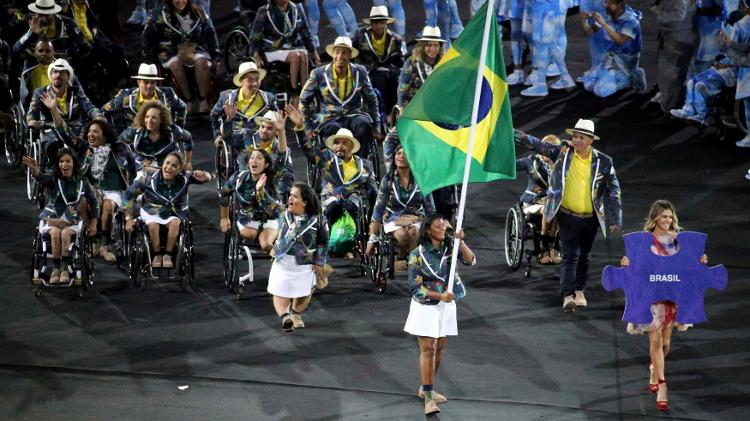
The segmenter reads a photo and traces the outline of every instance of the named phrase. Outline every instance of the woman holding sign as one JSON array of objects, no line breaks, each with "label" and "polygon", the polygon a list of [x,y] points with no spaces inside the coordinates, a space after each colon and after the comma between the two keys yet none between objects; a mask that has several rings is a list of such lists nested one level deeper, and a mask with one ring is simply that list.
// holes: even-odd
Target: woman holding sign
[{"label": "woman holding sign", "polygon": [[[454,299],[461,299],[466,294],[457,272],[453,292],[447,290],[453,243],[453,238],[446,236],[447,223],[440,214],[430,216],[423,222],[419,236],[419,244],[410,254],[408,263],[410,288],[412,295],[410,310],[404,329],[408,333],[417,336],[420,350],[420,375],[422,384],[417,393],[419,397],[424,399],[425,415],[441,412],[436,404],[448,401],[444,396],[433,391],[434,378],[440,364],[442,354],[449,336],[457,336],[456,308]],[[464,231],[457,231],[454,236],[459,240],[459,258],[465,265],[472,265],[477,262],[474,254],[463,241]]]},{"label": "woman holding sign", "polygon": [[[648,324],[638,324],[628,323],[627,330],[629,334],[638,334],[649,333],[650,369],[649,391],[657,395],[657,408],[661,411],[668,411],[667,387],[665,377],[665,358],[669,351],[672,331],[675,325],[679,331],[686,331],[691,325],[683,325],[676,321],[676,316],[679,309],[675,303],[670,301],[659,301],[649,306],[654,320]],[[668,200],[657,200],[652,204],[643,230],[653,233],[653,242],[651,246],[651,252],[660,256],[672,256],[680,249],[676,237],[681,228],[673,205]],[[621,266],[629,266],[630,262],[627,256],[623,256],[621,260]],[[707,264],[707,257],[705,253],[701,258],[701,263]]]}]

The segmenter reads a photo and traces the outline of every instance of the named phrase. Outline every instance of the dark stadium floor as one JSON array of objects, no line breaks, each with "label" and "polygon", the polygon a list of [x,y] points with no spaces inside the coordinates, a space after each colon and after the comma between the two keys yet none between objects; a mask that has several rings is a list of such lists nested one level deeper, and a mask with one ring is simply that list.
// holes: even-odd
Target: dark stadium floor
[{"label": "dark stadium floor", "polygon": [[[23,196],[22,173],[2,165],[0,185],[4,198],[0,208],[3,240],[0,251],[0,419],[133,419],[370,420],[422,419],[422,404],[414,394],[419,385],[417,341],[402,331],[409,305],[405,273],[399,273],[384,295],[378,295],[352,262],[337,258],[333,263],[337,270],[326,290],[316,295],[305,318],[307,329],[284,335],[265,289],[269,260],[258,262],[256,284],[238,301],[223,288],[221,263],[222,241],[218,228],[219,215],[214,185],[197,186],[190,195],[197,253],[197,289],[187,294],[175,284],[158,284],[149,291],[127,289],[126,274],[97,260],[97,294],[82,300],[69,291],[48,292],[38,299],[31,293],[28,275],[32,235],[37,216]],[[511,91],[515,126],[538,136],[553,133],[560,135],[580,117],[595,118],[601,139],[597,147],[614,158],[623,193],[624,232],[639,230],[651,201],[664,197],[676,203],[682,226],[709,234],[708,252],[711,263],[727,265],[730,283],[724,293],[706,293],[707,322],[674,337],[667,367],[670,413],[657,413],[654,396],[648,393],[648,340],[628,335],[621,319],[624,303],[623,292],[605,293],[599,280],[602,267],[618,262],[623,250],[621,238],[597,239],[592,257],[588,309],[565,315],[558,297],[556,269],[535,265],[531,279],[505,269],[501,231],[505,213],[525,187],[525,179],[471,186],[466,218],[467,242],[478,254],[478,265],[461,271],[470,295],[458,306],[459,336],[450,339],[435,385],[448,399],[437,419],[474,420],[487,419],[622,420],[654,418],[738,420],[750,418],[750,343],[745,317],[750,318],[750,268],[747,241],[750,230],[750,183],[742,178],[750,165],[750,151],[717,139],[716,133],[674,123],[655,123],[648,97],[625,93],[602,101],[579,89],[535,100],[520,99],[517,87]],[[194,161],[198,168],[212,169],[214,157],[206,120],[193,119],[188,127],[198,141]],[[584,71],[587,54],[575,17],[568,18],[568,62],[574,76]],[[655,78],[655,18],[649,11],[644,18],[644,64],[651,84]],[[408,31],[421,27],[421,2],[407,1]],[[213,0],[218,28],[232,26],[224,16],[234,2]],[[359,17],[367,13],[370,2],[352,1]],[[305,159],[294,146],[294,162],[300,170]],[[320,33],[329,42],[331,30]]]}]

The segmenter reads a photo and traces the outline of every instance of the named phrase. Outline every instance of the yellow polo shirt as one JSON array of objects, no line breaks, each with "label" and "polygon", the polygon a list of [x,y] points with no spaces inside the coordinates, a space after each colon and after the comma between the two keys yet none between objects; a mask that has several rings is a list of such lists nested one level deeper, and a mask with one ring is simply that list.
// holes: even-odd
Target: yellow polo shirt
[{"label": "yellow polo shirt", "polygon": [[377,39],[373,33],[372,40],[372,45],[375,53],[378,58],[382,57],[385,51],[385,47],[386,33],[384,32],[381,38]]},{"label": "yellow polo shirt", "polygon": [[358,171],[358,167],[355,160],[353,156],[348,162],[343,162],[343,174],[344,182],[348,182],[355,177]]},{"label": "yellow polo shirt", "polygon": [[140,106],[144,103],[148,101],[159,100],[158,95],[156,91],[154,91],[154,95],[153,98],[146,99],[142,97],[142,93],[139,89],[138,98],[137,96],[136,110],[140,109]]},{"label": "yellow polo shirt", "polygon": [[68,92],[66,88],[65,95],[62,97],[57,97],[58,107],[62,115],[65,116],[67,113],[67,104],[66,102],[67,98],[67,94]]},{"label": "yellow polo shirt", "polygon": [[575,213],[593,213],[593,206],[591,196],[591,174],[592,152],[590,151],[588,157],[584,158],[579,157],[574,151],[572,161],[565,179],[565,184],[561,206]]},{"label": "yellow polo shirt", "polygon": [[93,34],[88,26],[87,17],[87,9],[85,4],[79,5],[74,2],[71,2],[73,13],[74,19],[76,23],[77,23],[86,42],[90,43],[93,39]]},{"label": "yellow polo shirt", "polygon": [[353,83],[352,80],[351,66],[349,66],[347,70],[347,76],[343,78],[339,79],[335,70],[333,72],[334,80],[334,84],[337,88],[337,93],[338,97],[342,99],[348,97],[351,91]]},{"label": "yellow polo shirt", "polygon": [[32,70],[29,74],[29,78],[30,92],[34,92],[38,88],[44,87],[50,84],[50,81],[48,77],[48,69],[49,65],[40,64]]},{"label": "yellow polo shirt", "polygon": [[257,90],[249,99],[244,97],[242,89],[240,89],[237,98],[237,110],[245,115],[249,117],[255,115],[263,106],[263,102]]}]

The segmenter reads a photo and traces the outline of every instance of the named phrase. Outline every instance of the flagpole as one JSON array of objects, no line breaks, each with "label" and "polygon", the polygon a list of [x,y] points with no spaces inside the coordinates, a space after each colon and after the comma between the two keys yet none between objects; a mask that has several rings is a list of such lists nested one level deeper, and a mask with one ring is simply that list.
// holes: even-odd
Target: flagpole
[{"label": "flagpole", "polygon": [[[487,0],[486,16],[476,81],[473,106],[471,120],[471,127],[466,157],[462,187],[455,230],[457,232],[462,229],[464,214],[471,164],[479,107],[483,77],[483,71],[485,64],[488,46],[489,30],[495,18],[494,4],[495,0]],[[461,240],[455,238],[453,246],[448,286],[447,291],[453,292],[458,253]]]}]

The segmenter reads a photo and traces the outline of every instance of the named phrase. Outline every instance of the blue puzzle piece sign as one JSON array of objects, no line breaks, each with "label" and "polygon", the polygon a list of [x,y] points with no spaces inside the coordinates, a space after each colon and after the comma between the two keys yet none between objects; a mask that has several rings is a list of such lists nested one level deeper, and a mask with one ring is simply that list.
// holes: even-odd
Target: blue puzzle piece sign
[{"label": "blue puzzle piece sign", "polygon": [[605,290],[610,291],[620,288],[625,291],[626,300],[623,321],[641,324],[652,323],[650,305],[658,301],[667,300],[677,303],[679,307],[677,321],[683,324],[696,324],[706,320],[703,301],[705,292],[709,288],[724,290],[727,284],[727,271],[723,265],[708,267],[699,261],[704,252],[707,235],[702,233],[685,231],[677,234],[679,249],[677,253],[671,256],[659,256],[652,252],[653,236],[650,232],[637,232],[624,235],[626,255],[630,261],[629,266],[620,268],[606,266],[602,273],[602,283]]}]

